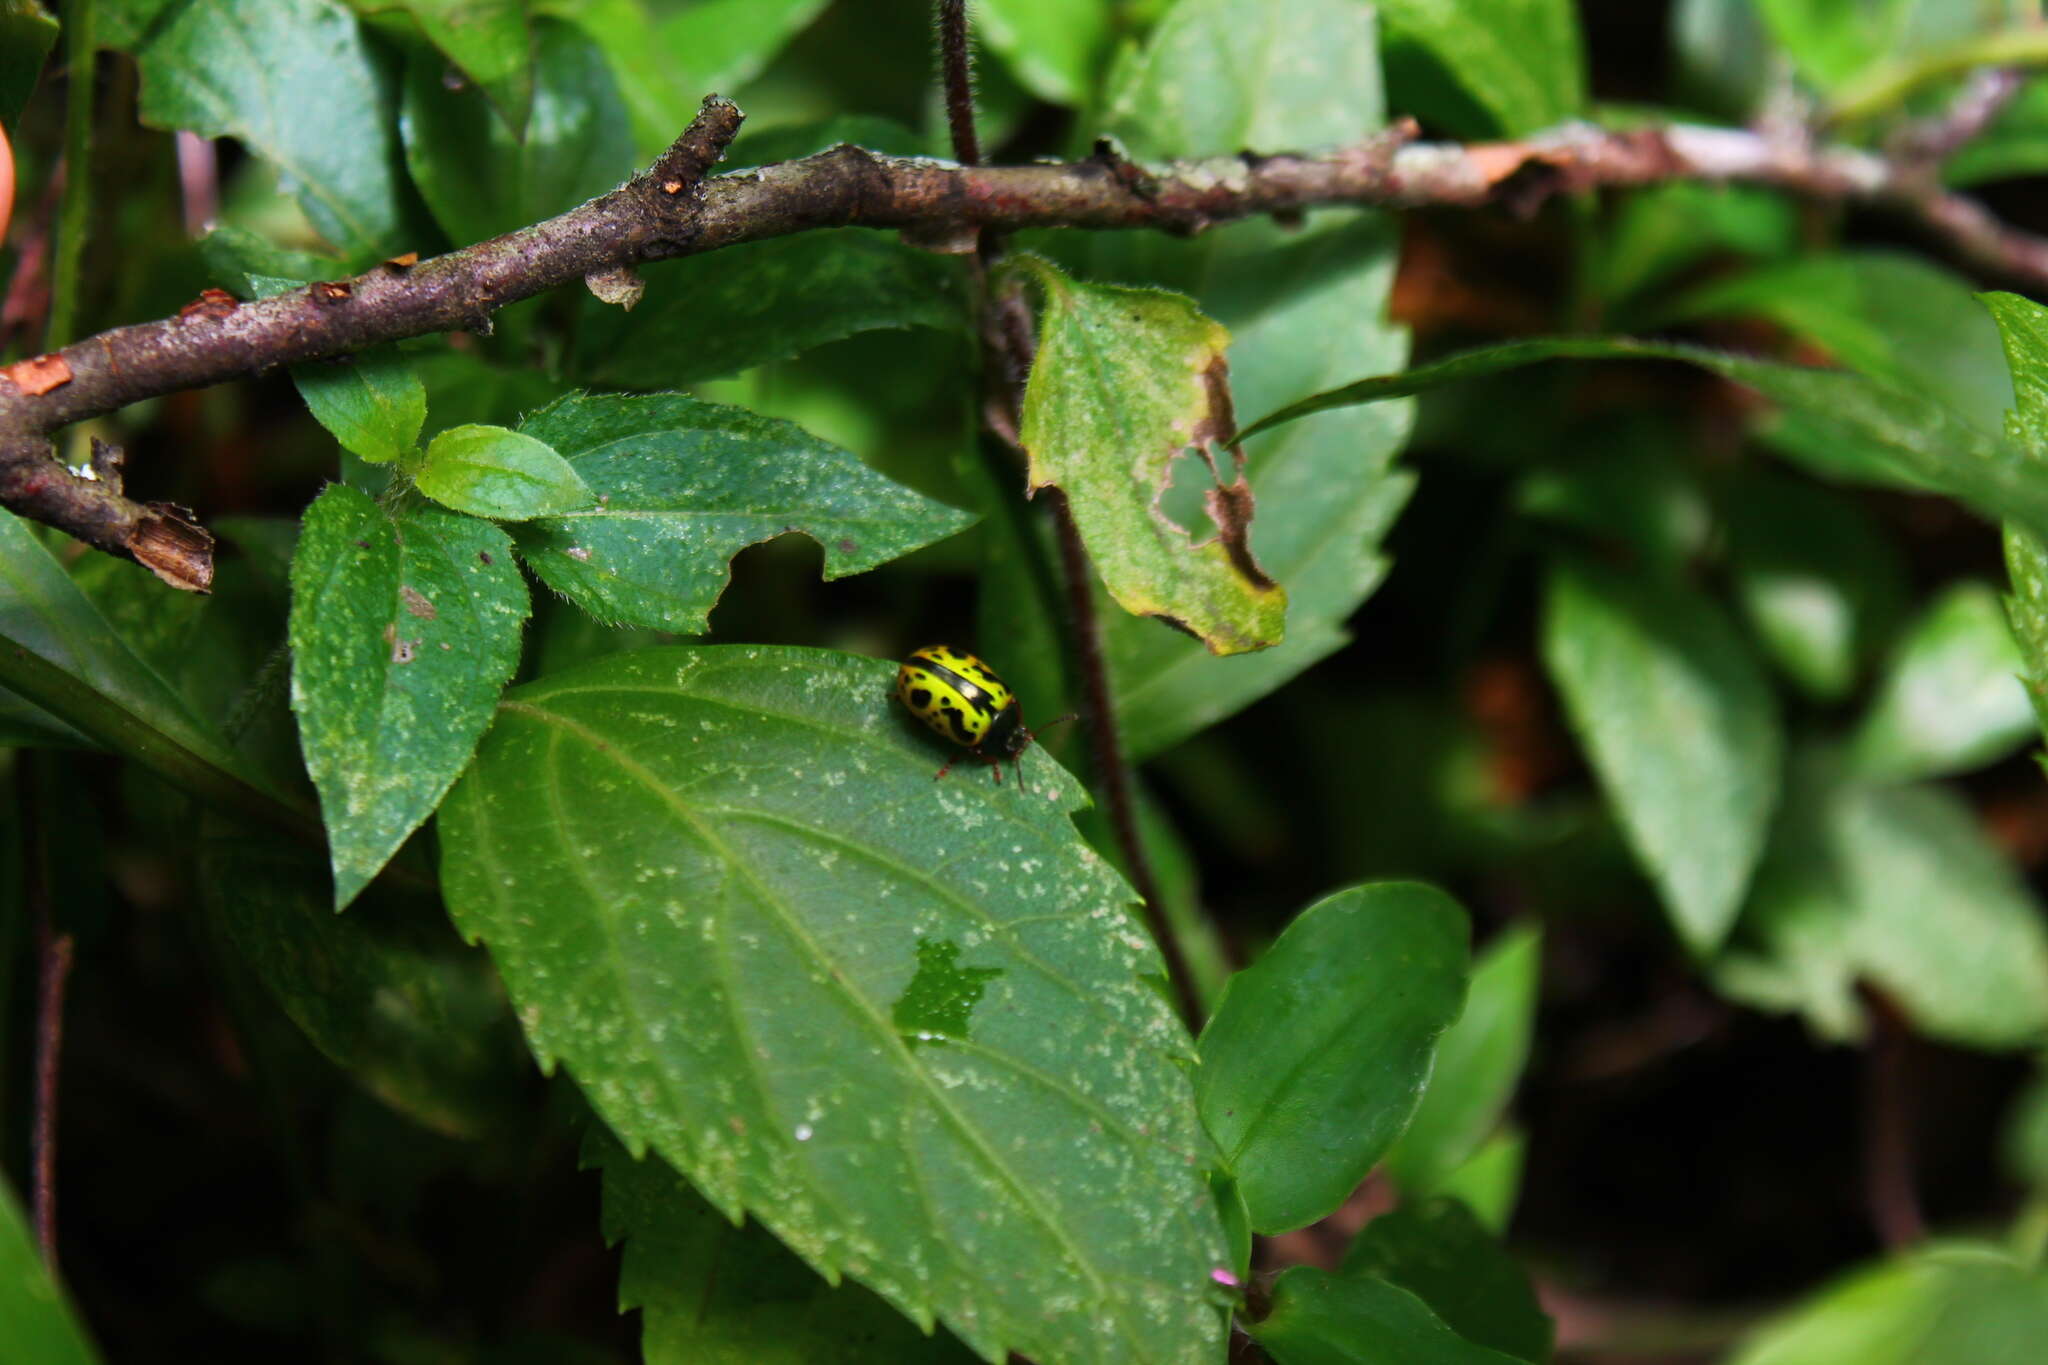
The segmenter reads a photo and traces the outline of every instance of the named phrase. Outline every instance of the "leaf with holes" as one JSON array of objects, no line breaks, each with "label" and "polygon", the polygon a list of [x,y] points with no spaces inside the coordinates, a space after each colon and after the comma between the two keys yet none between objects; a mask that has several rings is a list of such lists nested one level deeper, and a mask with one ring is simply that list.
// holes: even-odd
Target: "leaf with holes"
[{"label": "leaf with holes", "polygon": [[[1017,257],[1013,269],[1038,287],[1042,302],[1038,348],[1026,387],[1020,429],[1032,490],[1057,485],[1065,495],[1094,565],[1113,598],[1133,615],[1158,616],[1202,639],[1213,653],[1223,655],[1265,648],[1281,641],[1287,594],[1254,563],[1248,541],[1254,500],[1237,451],[1227,480],[1216,462],[1234,429],[1224,352],[1229,334],[1181,294],[1078,282],[1039,257]],[[1162,506],[1182,454],[1192,448],[1208,464],[1212,482],[1204,490],[1205,527],[1191,533]]]},{"label": "leaf with holes", "polygon": [[848,452],[809,435],[794,424],[679,394],[569,396],[526,418],[520,432],[557,450],[596,497],[581,510],[539,518],[516,529],[521,552],[544,581],[601,620],[686,632],[701,632],[728,579],[728,561],[741,548],[792,531],[806,532],[822,545],[827,580],[864,571],[966,527],[972,517],[919,495],[869,470]]},{"label": "leaf with holes", "polygon": [[504,533],[484,521],[420,506],[390,516],[366,495],[345,485],[331,485],[311,506],[292,562],[292,696],[308,770],[318,790],[331,848],[337,907],[346,906],[429,814],[466,763],[517,660],[521,625],[528,611],[526,591]]},{"label": "leaf with holes", "polygon": [[892,664],[814,649],[709,646],[647,649],[604,659],[511,691],[473,766],[442,809],[443,887],[459,928],[490,947],[538,1057],[563,1064],[629,1149],[653,1148],[728,1217],[751,1214],[821,1273],[856,1277],[921,1325],[937,1317],[986,1359],[1008,1350],[1060,1362],[1183,1362],[1221,1351],[1222,1321],[1209,1276],[1229,1255],[1203,1170],[1213,1156],[1193,1110],[1190,1043],[1154,983],[1161,960],[1131,916],[1131,892],[1079,838],[1066,815],[1081,799],[1075,782],[1036,749],[1024,755],[1029,788],[931,777],[943,754],[891,697]]}]

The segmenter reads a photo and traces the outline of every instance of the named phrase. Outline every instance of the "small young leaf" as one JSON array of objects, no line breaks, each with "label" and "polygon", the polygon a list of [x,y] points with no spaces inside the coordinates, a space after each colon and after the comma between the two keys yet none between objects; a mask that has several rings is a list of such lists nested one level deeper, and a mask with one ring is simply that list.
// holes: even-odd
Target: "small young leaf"
[{"label": "small young leaf", "polygon": [[[1132,614],[1161,617],[1199,637],[1219,656],[1259,649],[1280,642],[1287,596],[1253,561],[1248,544],[1253,496],[1239,466],[1226,478],[1216,461],[1233,428],[1224,351],[1229,335],[1184,297],[1159,291],[1079,283],[1040,258],[1016,258],[1043,295],[1038,348],[1025,391],[1020,436],[1030,461],[1029,487],[1058,486],[1066,496],[1083,539],[1109,593]],[[1198,539],[1162,509],[1178,456],[1192,445],[1207,463],[1214,483],[1204,491],[1207,529]]]},{"label": "small young leaf", "polygon": [[1473,968],[1463,1013],[1438,1041],[1435,1066],[1419,1107],[1385,1161],[1387,1169],[1407,1197],[1434,1193],[1451,1173],[1470,1159],[1497,1127],[1526,1062],[1534,1021],[1541,957],[1540,933],[1522,926],[1505,933],[1482,953]]},{"label": "small young leaf", "polygon": [[1510,1124],[1496,1131],[1468,1160],[1444,1176],[1436,1187],[1436,1194],[1460,1199],[1497,1236],[1504,1233],[1519,1195],[1525,1156],[1526,1138]]},{"label": "small young leaf", "polygon": [[636,1161],[603,1126],[594,1124],[583,1145],[582,1164],[603,1171],[603,1225],[607,1242],[624,1242],[619,1278],[619,1310],[642,1310],[641,1358],[648,1365],[750,1365],[770,1361],[883,1361],[917,1365],[968,1365],[979,1358],[943,1330],[929,1337],[874,1294],[852,1283],[830,1284],[755,1222],[735,1226],[666,1163],[650,1154]]},{"label": "small young leaf", "polygon": [[1372,1275],[1416,1294],[1448,1326],[1469,1341],[1530,1361],[1548,1360],[1555,1326],[1538,1304],[1526,1272],[1502,1248],[1469,1208],[1454,1199],[1434,1199],[1405,1204],[1370,1221],[1348,1249],[1342,1268],[1344,1275]]},{"label": "small young leaf", "polygon": [[392,463],[411,453],[426,417],[426,390],[408,359],[392,347],[382,347],[360,357],[293,367],[293,377],[311,412],[345,449],[372,463]]},{"label": "small young leaf", "polygon": [[293,653],[292,696],[307,766],[320,795],[331,848],[336,908],[346,906],[429,814],[466,763],[518,658],[520,627],[528,611],[526,591],[504,533],[485,522],[420,506],[390,517],[364,494],[345,485],[331,485],[311,506],[293,559],[290,639]]},{"label": "small young leaf", "polygon": [[2026,688],[2018,677],[2024,665],[1997,595],[1985,584],[1957,583],[1935,599],[1905,634],[1852,745],[1852,758],[1863,775],[1888,780],[1908,780],[1970,771],[2007,755],[2037,731]]},{"label": "small young leaf", "polygon": [[319,232],[352,259],[369,259],[399,247],[403,198],[386,72],[351,11],[334,0],[209,0],[179,6],[154,28],[136,56],[143,78],[141,117],[152,126],[235,138],[275,165]]},{"label": "small young leaf", "polygon": [[94,1365],[98,1358],[61,1290],[52,1278],[11,1190],[0,1180],[0,1323],[4,1323],[10,1357],[37,1365]]},{"label": "small young leaf", "polygon": [[1129,891],[1078,839],[1067,816],[1081,789],[1036,749],[1024,754],[1026,785],[931,780],[941,754],[891,698],[892,664],[817,650],[706,645],[617,654],[510,692],[473,766],[441,811],[444,892],[459,928],[488,944],[542,1064],[564,1063],[628,1149],[651,1146],[729,1218],[747,1210],[826,1277],[851,1274],[922,1325],[936,1316],[989,1360],[1008,1350],[1059,1362],[1179,1362],[1210,1358],[1223,1344],[1210,1273],[1228,1264],[1188,1078],[1192,1048],[1154,985],[1160,960],[1129,914]]},{"label": "small young leaf", "polygon": [[1470,1342],[1453,1331],[1414,1293],[1371,1275],[1336,1274],[1298,1265],[1283,1272],[1274,1284],[1268,1316],[1246,1326],[1251,1335],[1281,1365],[1377,1365],[1381,1362],[1399,1362],[1403,1365],[1526,1365],[1517,1358]]},{"label": "small young leaf", "polygon": [[970,516],[922,497],[868,469],[847,452],[813,437],[793,424],[678,394],[569,396],[527,418],[520,431],[557,449],[597,497],[573,514],[543,517],[516,529],[521,551],[542,579],[602,620],[686,632],[701,631],[728,578],[727,562],[741,547],[800,530],[822,545],[827,580],[863,571],[966,527]]},{"label": "small young leaf", "polygon": [[573,467],[550,445],[532,435],[498,426],[473,424],[443,430],[430,442],[415,480],[421,492],[446,506],[481,517],[517,521],[586,508],[597,500]]},{"label": "small young leaf", "polygon": [[1240,1185],[1255,1230],[1269,1234],[1312,1223],[1341,1204],[1399,1134],[1421,1098],[1439,1036],[1459,1013],[1465,993],[1467,923],[1462,908],[1440,891],[1415,883],[1392,882],[1349,888],[1305,908],[1258,962],[1234,975],[1202,1035],[1196,1085],[1203,1120]]}]

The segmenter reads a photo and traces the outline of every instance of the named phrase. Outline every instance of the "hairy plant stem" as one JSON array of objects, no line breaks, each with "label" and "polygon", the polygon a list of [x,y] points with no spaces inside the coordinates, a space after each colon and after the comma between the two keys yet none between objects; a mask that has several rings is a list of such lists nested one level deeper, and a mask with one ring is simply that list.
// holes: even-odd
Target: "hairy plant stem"
[{"label": "hairy plant stem", "polygon": [[81,261],[90,220],[92,180],[91,162],[94,126],[96,49],[92,0],[79,0],[64,7],[64,23],[68,69],[63,191],[61,196],[51,276],[51,299],[44,344],[47,351],[62,348],[73,339],[82,284]]},{"label": "hairy plant stem", "polygon": [[70,935],[57,932],[52,905],[48,833],[42,814],[46,758],[36,751],[24,750],[15,755],[15,794],[21,837],[23,899],[34,929],[37,966],[37,987],[33,1049],[32,1106],[29,1158],[30,1214],[37,1245],[52,1279],[58,1276],[56,1221],[56,1165],[59,1085],[63,1032],[63,1003],[75,945]]},{"label": "hairy plant stem", "polygon": [[[1053,518],[1068,606],[1074,655],[1083,684],[1083,724],[1090,738],[1092,765],[1126,869],[1140,899],[1144,921],[1163,958],[1176,1004],[1192,1035],[1201,1033],[1203,1013],[1186,957],[1171,923],[1138,828],[1132,776],[1120,742],[1093,589],[1094,572],[1064,493],[1055,486],[1040,490]],[[1001,249],[993,233],[983,227],[978,234],[974,273],[984,347],[995,364],[985,411],[991,432],[1021,458],[1025,453],[1017,441],[1022,384],[1030,369],[1033,342],[1028,322],[1014,298],[992,299],[988,273]],[[963,0],[938,0],[937,17],[949,127],[956,160],[968,168],[979,163],[971,84],[970,53]]]}]

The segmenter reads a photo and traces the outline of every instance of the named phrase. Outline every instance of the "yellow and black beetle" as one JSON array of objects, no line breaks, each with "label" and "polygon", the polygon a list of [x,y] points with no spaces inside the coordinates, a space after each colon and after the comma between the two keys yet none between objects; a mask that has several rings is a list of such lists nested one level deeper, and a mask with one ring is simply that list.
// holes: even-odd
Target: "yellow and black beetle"
[{"label": "yellow and black beetle", "polygon": [[[1010,761],[1022,787],[1021,754],[1032,741],[1034,732],[1024,727],[1020,704],[1011,689],[988,664],[970,653],[941,643],[917,648],[899,666],[895,693],[908,709],[936,733],[993,767],[996,782],[1000,784],[1000,763]],[[960,756],[955,754],[934,776],[942,779]],[[1074,718],[1071,714],[1040,727],[1041,731]]]}]

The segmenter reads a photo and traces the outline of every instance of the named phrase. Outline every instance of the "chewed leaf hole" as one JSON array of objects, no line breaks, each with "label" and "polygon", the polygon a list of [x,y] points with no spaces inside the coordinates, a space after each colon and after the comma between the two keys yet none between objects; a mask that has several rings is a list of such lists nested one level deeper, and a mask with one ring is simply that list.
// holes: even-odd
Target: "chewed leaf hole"
[{"label": "chewed leaf hole", "polygon": [[1214,470],[1209,459],[1199,447],[1189,445],[1168,464],[1166,481],[1154,503],[1164,516],[1196,543],[1213,538],[1218,529],[1206,510],[1205,495],[1216,483]]}]

